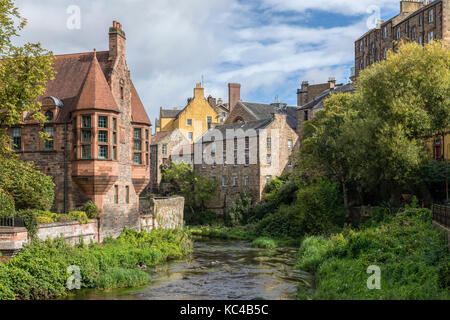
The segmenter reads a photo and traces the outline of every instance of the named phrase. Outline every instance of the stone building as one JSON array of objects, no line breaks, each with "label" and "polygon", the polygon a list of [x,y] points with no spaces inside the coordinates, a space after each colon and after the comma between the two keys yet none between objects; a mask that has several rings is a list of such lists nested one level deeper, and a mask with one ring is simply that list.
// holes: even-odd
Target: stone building
[{"label": "stone building", "polygon": [[151,188],[150,192],[158,194],[161,180],[161,165],[167,165],[172,161],[179,163],[182,161],[188,164],[193,164],[192,155],[192,146],[190,141],[183,135],[181,131],[177,129],[178,130],[160,132],[151,137],[150,158],[150,173]]},{"label": "stone building", "polygon": [[357,77],[360,71],[372,64],[386,58],[387,51],[391,49],[395,50],[401,40],[411,41],[415,41],[422,45],[433,40],[443,40],[445,43],[450,44],[450,0],[436,0],[431,2],[415,0],[400,1],[400,14],[387,21],[380,21],[376,28],[370,30],[360,37],[355,43],[355,76]]},{"label": "stone building", "polygon": [[289,112],[292,108],[283,103],[264,104],[237,102],[224,125],[217,126],[209,130],[197,140],[194,146],[194,170],[203,176],[215,179],[219,185],[217,193],[208,205],[210,209],[221,212],[226,208],[244,192],[252,196],[255,201],[261,201],[264,189],[270,181],[284,173],[292,172],[294,163],[292,154],[299,146],[299,137],[296,131],[296,112]]},{"label": "stone building", "polygon": [[318,84],[310,85],[308,81],[302,81],[301,89],[298,89],[297,94],[297,106],[302,106],[308,103],[321,94],[326,90],[333,89],[336,85],[336,80],[334,77],[330,77],[327,83]]},{"label": "stone building", "polygon": [[324,102],[331,94],[338,93],[354,92],[354,84],[350,83],[348,84],[338,84],[331,87],[323,91],[319,94],[315,96],[312,100],[298,108],[297,112],[298,112],[296,119],[297,119],[297,124],[296,126],[298,134],[302,137],[303,133],[304,123],[309,120],[313,118],[316,112],[323,110],[324,106]]},{"label": "stone building", "polygon": [[[149,182],[150,172],[149,154],[151,124],[143,105],[130,77],[130,72],[127,66],[125,49],[126,37],[121,24],[115,21],[109,31],[109,51],[57,55],[54,62],[55,79],[47,83],[45,94],[39,99],[42,104],[42,113],[47,117],[48,121],[44,128],[31,119],[30,114],[23,114],[23,124],[9,129],[13,142],[13,149],[26,161],[33,161],[44,173],[52,176],[55,184],[55,202],[52,210],[61,213],[68,212],[92,199],[100,209],[100,237],[117,236],[125,226],[135,229],[139,229],[139,195]],[[38,137],[41,131],[47,132],[53,140],[44,142]]]},{"label": "stone building", "polygon": [[217,103],[216,99],[210,96],[206,99],[204,89],[199,82],[194,89],[194,97],[188,99],[186,107],[182,109],[175,108],[173,109],[160,109],[160,117],[156,121],[156,133],[171,131],[179,129],[192,144],[194,141],[212,126],[223,123],[230,112],[229,105],[223,104],[220,99]]}]

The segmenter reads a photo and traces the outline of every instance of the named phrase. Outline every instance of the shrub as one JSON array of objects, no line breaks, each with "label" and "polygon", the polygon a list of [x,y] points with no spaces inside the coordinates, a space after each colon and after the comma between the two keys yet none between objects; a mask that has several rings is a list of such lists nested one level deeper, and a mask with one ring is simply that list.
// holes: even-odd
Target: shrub
[{"label": "shrub", "polygon": [[253,201],[251,197],[245,193],[241,193],[235,201],[231,203],[229,208],[226,211],[225,217],[227,225],[232,226],[242,225],[247,224],[251,213],[253,208]]},{"label": "shrub", "polygon": [[291,206],[283,205],[273,214],[270,214],[263,218],[263,219],[256,223],[255,230],[256,233],[261,236],[265,236],[277,238],[283,238],[287,237],[297,239],[302,237],[303,233],[302,225],[300,219],[300,211],[298,206],[294,205]]},{"label": "shrub", "polygon": [[81,224],[85,224],[89,223],[89,220],[85,212],[81,211],[73,211],[68,214],[69,219],[73,221],[77,221]]},{"label": "shrub", "polygon": [[26,228],[28,232],[29,237],[33,240],[36,234],[37,230],[38,221],[37,220],[37,212],[36,210],[28,209],[29,210],[25,210],[19,211],[18,215],[24,220],[24,223]]},{"label": "shrub", "polygon": [[184,219],[187,225],[211,225],[217,223],[218,219],[217,214],[212,211],[208,210],[204,209],[206,210],[199,210],[194,212],[193,214],[191,210],[185,210]]},{"label": "shrub", "polygon": [[325,261],[326,256],[329,251],[331,247],[331,241],[323,237],[312,236],[306,238],[303,240],[299,251],[298,266],[299,268],[304,270],[310,272],[316,271],[321,264]]},{"label": "shrub", "polygon": [[52,178],[40,172],[34,167],[33,163],[25,162],[15,158],[2,158],[0,160],[0,187],[10,194],[14,197],[15,205],[17,210],[26,209],[48,210],[52,207],[54,199],[54,186]]},{"label": "shrub", "polygon": [[48,224],[56,222],[50,217],[46,216],[37,216],[37,220],[38,224]]},{"label": "shrub", "polygon": [[64,214],[60,214],[62,215],[58,215],[57,222],[67,222],[71,221],[71,220],[68,215]]},{"label": "shrub", "polygon": [[278,247],[276,241],[270,238],[265,237],[261,237],[256,239],[252,242],[252,247],[257,248],[261,248],[270,249]]},{"label": "shrub", "polygon": [[84,211],[89,219],[96,219],[98,216],[99,210],[98,208],[92,200],[89,200],[88,202],[84,204],[80,211]]},{"label": "shrub", "polygon": [[5,191],[1,188],[0,189],[0,217],[3,216],[9,217],[14,215],[15,213],[15,204],[13,198]]}]

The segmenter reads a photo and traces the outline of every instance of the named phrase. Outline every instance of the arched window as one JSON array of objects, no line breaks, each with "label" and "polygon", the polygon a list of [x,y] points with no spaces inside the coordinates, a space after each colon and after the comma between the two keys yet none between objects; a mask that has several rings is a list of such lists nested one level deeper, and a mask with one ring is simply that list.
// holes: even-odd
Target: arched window
[{"label": "arched window", "polygon": [[48,110],[45,114],[45,115],[47,121],[51,121],[53,120],[53,116],[54,116],[52,111]]}]

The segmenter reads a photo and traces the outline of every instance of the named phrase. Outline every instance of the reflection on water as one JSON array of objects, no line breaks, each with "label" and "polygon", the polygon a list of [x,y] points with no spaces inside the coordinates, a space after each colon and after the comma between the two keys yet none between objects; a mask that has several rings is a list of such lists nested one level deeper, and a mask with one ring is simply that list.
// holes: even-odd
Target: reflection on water
[{"label": "reflection on water", "polygon": [[196,242],[194,246],[194,252],[190,258],[184,261],[177,261],[153,268],[149,272],[151,280],[150,284],[143,288],[123,289],[107,292],[96,290],[83,290],[68,299],[84,299],[95,300],[99,299],[142,300],[195,300],[236,299],[242,300],[265,299],[269,300],[282,299],[295,299],[297,288],[300,283],[310,284],[311,276],[303,271],[293,270],[296,260],[297,249],[293,248],[259,249],[251,248],[249,243],[244,242],[216,241],[210,242]]}]

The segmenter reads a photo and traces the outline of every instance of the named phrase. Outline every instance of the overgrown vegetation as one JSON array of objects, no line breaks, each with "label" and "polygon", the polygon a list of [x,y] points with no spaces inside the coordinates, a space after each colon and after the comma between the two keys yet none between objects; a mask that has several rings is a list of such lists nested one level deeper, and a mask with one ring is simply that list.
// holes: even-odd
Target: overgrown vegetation
[{"label": "overgrown vegetation", "polygon": [[[329,237],[317,236],[309,237],[303,241],[299,253],[298,268],[316,273],[316,290],[308,297],[315,299],[450,299],[450,258],[447,251],[447,247],[443,234],[432,227],[431,220],[431,213],[428,209],[408,208],[395,216],[387,210],[380,223],[373,220],[359,230],[346,229],[342,232]],[[366,271],[370,265],[375,265],[381,268],[381,290],[368,290],[367,285],[367,280],[369,276]],[[306,288],[300,287],[300,298],[308,298]]]},{"label": "overgrown vegetation", "polygon": [[168,260],[181,258],[189,254],[192,249],[192,243],[188,234],[181,230],[156,230],[149,233],[126,229],[118,239],[107,238],[102,246],[96,244],[84,245],[83,243],[76,247],[72,247],[62,239],[51,241],[32,243],[22,250],[21,254],[6,263],[0,263],[0,300],[9,299],[47,299],[64,296],[69,293],[66,283],[70,275],[67,271],[68,266],[79,266],[81,273],[81,288],[100,288],[107,289],[140,285],[148,281],[148,275],[141,271],[139,267],[148,267],[156,265]]},{"label": "overgrown vegetation", "polygon": [[161,183],[170,185],[167,191],[168,195],[182,195],[185,199],[185,220],[188,225],[207,224],[211,222],[215,217],[214,213],[211,212],[206,209],[208,201],[215,195],[218,187],[218,183],[210,178],[204,177],[194,172],[192,166],[184,163],[185,162],[177,163],[173,162],[168,165],[162,167],[162,179]]}]

